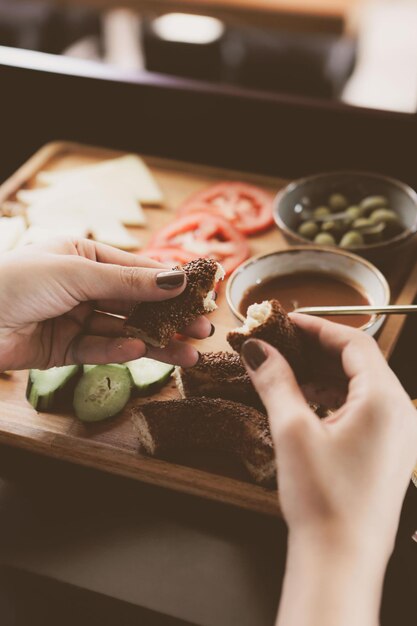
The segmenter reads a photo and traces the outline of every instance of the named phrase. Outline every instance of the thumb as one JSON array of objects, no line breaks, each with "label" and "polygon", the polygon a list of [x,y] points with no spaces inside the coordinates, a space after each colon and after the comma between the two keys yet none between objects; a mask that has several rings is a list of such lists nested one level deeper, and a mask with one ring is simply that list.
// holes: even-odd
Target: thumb
[{"label": "thumb", "polygon": [[311,424],[313,414],[308,405],[297,382],[294,374],[288,363],[277,350],[265,342],[254,339],[249,339],[242,345],[242,357],[254,386],[258,393],[268,413],[272,435],[274,439],[279,439],[282,430],[292,423],[307,422]]},{"label": "thumb", "polygon": [[68,278],[72,293],[75,289],[80,301],[110,299],[115,299],[125,301],[157,301],[175,297],[183,291],[186,285],[186,273],[181,270],[167,270],[156,268],[117,265],[108,263],[102,263],[78,257],[73,257]]}]

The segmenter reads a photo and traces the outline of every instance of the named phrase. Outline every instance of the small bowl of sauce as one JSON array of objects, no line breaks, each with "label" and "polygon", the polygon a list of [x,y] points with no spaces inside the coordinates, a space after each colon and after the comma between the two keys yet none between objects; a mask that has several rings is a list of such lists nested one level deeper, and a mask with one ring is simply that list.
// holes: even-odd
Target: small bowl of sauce
[{"label": "small bowl of sauce", "polygon": [[[306,245],[270,253],[250,259],[240,266],[231,276],[228,282],[226,294],[228,303],[232,311],[242,322],[245,317],[247,309],[251,304],[274,298],[279,300],[286,311],[291,312],[300,307],[313,306],[388,305],[390,300],[390,291],[386,279],[378,269],[366,260],[349,252],[326,248],[315,249]],[[329,320],[365,330],[373,336],[383,324],[384,316],[378,315],[347,315],[345,316],[327,316]]]}]

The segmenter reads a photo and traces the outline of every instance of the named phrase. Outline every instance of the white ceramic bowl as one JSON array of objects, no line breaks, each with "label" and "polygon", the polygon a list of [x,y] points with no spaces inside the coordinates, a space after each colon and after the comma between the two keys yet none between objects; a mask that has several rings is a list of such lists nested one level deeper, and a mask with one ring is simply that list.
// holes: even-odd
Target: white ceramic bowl
[{"label": "white ceramic bowl", "polygon": [[[390,303],[390,288],[384,276],[376,267],[366,260],[349,252],[330,248],[314,248],[310,246],[296,246],[286,250],[282,250],[251,258],[236,269],[229,278],[226,290],[227,301],[233,313],[239,320],[243,321],[244,317],[239,311],[239,305],[246,290],[266,279],[298,272],[322,272],[345,280],[356,286],[368,299],[371,305],[384,306]],[[379,315],[373,315],[367,324],[359,327],[373,336],[382,326],[385,316]]]}]

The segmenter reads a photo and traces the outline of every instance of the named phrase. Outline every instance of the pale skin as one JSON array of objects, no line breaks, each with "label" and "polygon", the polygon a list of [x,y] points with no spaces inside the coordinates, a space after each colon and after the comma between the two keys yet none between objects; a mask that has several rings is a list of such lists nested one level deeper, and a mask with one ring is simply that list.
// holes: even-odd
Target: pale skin
[{"label": "pale skin", "polygon": [[[417,414],[409,398],[381,354],[375,341],[359,331],[310,316],[293,315],[292,319],[315,349],[318,374],[338,390],[347,389],[340,408],[329,418],[321,420],[311,411],[289,365],[276,350],[264,342],[250,341],[244,344],[243,355],[249,374],[267,409],[277,457],[280,502],[289,530],[288,558],[277,626],[377,626],[384,571],[393,548],[403,499],[417,458]],[[185,288],[185,284],[168,290],[157,285],[157,275],[170,269],[166,266],[89,241],[62,240],[47,246],[32,246],[2,255],[0,266],[0,370],[48,367],[74,363],[124,362],[145,355],[189,368],[197,362],[198,354],[194,347],[175,338],[165,350],[147,349],[142,341],[122,336],[123,318],[134,301],[173,298]],[[210,335],[211,323],[202,316],[182,332],[186,335],[202,339]]]},{"label": "pale skin", "polygon": [[347,395],[341,407],[329,418],[321,420],[310,410],[289,365],[279,353],[266,343],[256,342],[264,357],[258,356],[256,369],[250,366],[250,357],[254,350],[245,342],[243,354],[252,380],[267,408],[276,452],[281,507],[289,529],[288,556],[283,590],[276,626],[377,626],[385,568],[393,548],[403,501],[417,457],[417,413],[409,398],[381,354],[375,341],[360,331],[314,317],[294,314],[292,319],[316,348],[319,362],[328,363],[327,371],[344,372],[348,385]]},{"label": "pale skin", "polygon": [[[0,290],[2,305],[0,312],[0,370],[34,368],[44,369],[54,366],[87,363],[94,364],[119,363],[145,356],[188,367],[194,365],[198,359],[198,351],[186,342],[173,339],[165,349],[147,348],[141,340],[126,337],[123,330],[124,318],[135,301],[156,301],[171,298],[180,294],[186,286],[185,275],[182,286],[166,289],[157,285],[157,276],[170,270],[169,266],[92,241],[63,239],[47,245],[28,246],[2,255],[0,265]],[[200,317],[182,331],[185,335],[202,339],[210,334],[212,324],[204,317]]]}]

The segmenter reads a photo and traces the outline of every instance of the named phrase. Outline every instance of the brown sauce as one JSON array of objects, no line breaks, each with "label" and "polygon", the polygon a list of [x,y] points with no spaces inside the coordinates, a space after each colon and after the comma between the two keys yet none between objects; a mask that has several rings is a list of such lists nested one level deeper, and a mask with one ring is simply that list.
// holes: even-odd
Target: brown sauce
[{"label": "brown sauce", "polygon": [[[312,306],[335,306],[368,305],[369,301],[357,288],[340,278],[327,274],[316,272],[301,272],[288,275],[278,276],[261,282],[248,289],[244,294],[239,306],[240,312],[244,315],[251,304],[271,299],[278,299],[286,311],[290,312],[299,307]],[[351,326],[359,327],[369,322],[370,316],[365,315],[327,316],[326,319]]]}]

